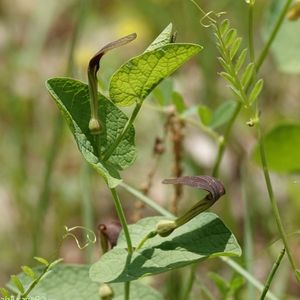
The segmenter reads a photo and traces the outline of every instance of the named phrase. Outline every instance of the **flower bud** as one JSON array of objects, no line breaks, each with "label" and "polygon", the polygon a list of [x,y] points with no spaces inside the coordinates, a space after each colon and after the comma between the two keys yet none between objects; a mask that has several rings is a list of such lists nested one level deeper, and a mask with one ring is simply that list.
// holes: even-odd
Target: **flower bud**
[{"label": "flower bud", "polygon": [[91,134],[95,134],[95,135],[100,133],[101,131],[101,126],[99,120],[94,118],[91,118],[89,122],[89,127]]},{"label": "flower bud", "polygon": [[162,220],[158,222],[156,226],[156,231],[160,236],[165,237],[172,233],[177,227],[177,225],[175,221],[171,220]]},{"label": "flower bud", "polygon": [[101,284],[99,288],[99,292],[100,298],[102,300],[111,300],[113,298],[114,294],[112,289],[109,285],[104,283],[105,284]]}]

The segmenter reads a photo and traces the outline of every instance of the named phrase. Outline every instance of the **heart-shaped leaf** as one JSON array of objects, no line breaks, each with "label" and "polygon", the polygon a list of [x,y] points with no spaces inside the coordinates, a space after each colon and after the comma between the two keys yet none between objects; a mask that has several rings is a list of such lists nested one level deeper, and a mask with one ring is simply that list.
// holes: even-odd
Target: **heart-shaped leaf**
[{"label": "heart-shaped leaf", "polygon": [[96,138],[90,132],[89,127],[90,113],[89,94],[87,85],[79,81],[67,78],[54,78],[47,81],[47,86],[48,90],[52,96],[67,122],[73,134],[79,149],[84,157],[104,178],[111,188],[115,187],[121,182],[118,171],[130,166],[134,160],[136,155],[136,151],[134,143],[135,132],[133,126],[128,131],[122,140],[107,161],[102,161],[101,158],[107,150],[115,141],[120,134],[128,119],[126,115],[110,101],[99,93],[99,109],[98,113],[103,127],[99,137],[98,144]]},{"label": "heart-shaped leaf", "polygon": [[150,93],[162,80],[170,75],[189,59],[200,51],[202,47],[195,44],[177,44],[169,44],[144,53],[131,59],[123,65],[114,73],[111,79],[109,90],[111,100],[118,105],[123,106],[128,106],[143,101]]},{"label": "heart-shaped leaf", "polygon": [[[190,221],[177,229],[168,236],[164,238],[156,236],[148,240],[141,249],[129,255],[126,249],[126,242],[124,237],[121,233],[117,246],[102,256],[100,260],[91,267],[90,272],[90,276],[93,281],[106,282],[122,282],[134,280],[144,276],[157,274],[188,265],[192,263],[212,257],[223,256],[240,256],[241,250],[234,236],[219,218],[215,214],[209,213],[202,213],[194,218]],[[164,217],[149,217],[141,220],[135,224],[129,226],[132,241],[134,246],[138,245],[142,238],[155,228],[158,221],[165,219]]]},{"label": "heart-shaped leaf", "polygon": [[[64,300],[80,300],[84,299],[95,300],[99,300],[99,283],[92,282],[89,277],[89,270],[90,266],[86,265],[60,265],[54,267],[52,271],[35,287],[29,295],[30,299]],[[140,282],[136,281],[131,283],[130,296],[130,300],[163,300],[162,296],[156,291],[150,287]],[[124,300],[124,284],[118,283],[110,284],[114,294],[114,300]],[[30,282],[30,278],[25,276],[23,273],[18,275],[18,277],[24,285],[26,287]],[[17,291],[10,283],[9,286],[15,293]],[[39,273],[37,267],[36,272]]]}]

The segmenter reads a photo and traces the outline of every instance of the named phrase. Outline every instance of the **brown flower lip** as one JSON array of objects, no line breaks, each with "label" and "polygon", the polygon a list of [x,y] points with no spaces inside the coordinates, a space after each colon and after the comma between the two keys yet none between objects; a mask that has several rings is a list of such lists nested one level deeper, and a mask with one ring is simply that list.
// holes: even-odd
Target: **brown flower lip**
[{"label": "brown flower lip", "polygon": [[225,194],[225,188],[222,182],[215,178],[207,175],[203,175],[199,176],[185,176],[172,179],[166,179],[161,182],[164,184],[178,184],[185,185],[205,190],[210,193],[207,197],[211,200],[216,201],[222,196]]}]

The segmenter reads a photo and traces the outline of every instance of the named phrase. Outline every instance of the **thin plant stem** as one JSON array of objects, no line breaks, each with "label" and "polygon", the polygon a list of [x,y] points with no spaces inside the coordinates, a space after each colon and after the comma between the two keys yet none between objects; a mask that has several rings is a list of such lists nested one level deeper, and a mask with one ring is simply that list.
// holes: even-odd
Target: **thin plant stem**
[{"label": "thin plant stem", "polygon": [[253,62],[255,62],[255,55],[254,44],[253,31],[254,33],[253,26],[253,17],[254,1],[251,0],[249,3],[249,7],[248,22],[248,42],[249,46],[250,60]]},{"label": "thin plant stem", "polygon": [[[55,117],[53,135],[46,161],[46,165],[45,170],[43,175],[43,179],[42,188],[39,197],[37,208],[35,224],[34,228],[33,237],[32,257],[36,256],[39,250],[40,238],[42,228],[42,224],[46,214],[49,205],[50,193],[50,189],[53,170],[56,157],[57,157],[59,146],[61,144],[63,129],[63,121],[59,111]],[[78,11],[78,15],[75,28],[72,36],[71,41],[70,47],[68,55],[68,61],[66,71],[67,76],[72,76],[74,71],[74,51],[78,41],[80,29],[81,29],[87,5],[85,0],[80,0],[80,5]]]},{"label": "thin plant stem", "polygon": [[257,124],[257,131],[259,147],[259,151],[265,179],[268,193],[271,204],[273,215],[274,215],[279,232],[281,238],[285,247],[286,252],[292,268],[296,275],[296,266],[293,258],[291,252],[288,242],[287,236],[284,228],[282,223],[278,207],[276,199],[275,199],[272,185],[268,168],[266,156],[263,142],[263,138],[260,121]]},{"label": "thin plant stem", "polygon": [[[253,272],[253,234],[252,230],[251,213],[251,208],[249,204],[248,197],[247,189],[245,184],[242,184],[242,199],[244,207],[244,220],[245,218],[244,225],[244,257],[245,267],[248,272],[251,273]],[[254,291],[253,286],[248,283],[247,284],[247,299],[250,300],[254,299]],[[242,179],[246,178],[246,176],[245,172],[242,172]],[[243,183],[246,181],[242,181]]]},{"label": "thin plant stem", "polygon": [[117,192],[115,188],[111,188],[110,190],[112,194],[114,202],[114,203],[119,220],[122,226],[127,244],[127,249],[129,254],[131,254],[133,253],[133,249],[132,242],[130,236],[128,227],[124,212],[122,207],[121,202],[118,196]]},{"label": "thin plant stem", "polygon": [[117,147],[123,139],[126,134],[131,127],[131,126],[134,122],[140,110],[142,105],[139,101],[136,105],[134,110],[130,118],[127,122],[121,133],[117,138],[115,142],[111,145],[105,154],[103,158],[103,161],[107,161]]},{"label": "thin plant stem", "polygon": [[[228,257],[219,257],[219,259],[220,259],[234,270],[244,277],[247,281],[255,287],[258,291],[262,292],[265,286],[261,283],[255,278],[249,272],[243,268],[232,259]],[[168,217],[176,217],[173,214],[161,207],[153,200],[148,197],[146,197],[141,193],[133,187],[127,184],[123,183],[121,185],[129,192],[133,195],[135,196],[141,201],[155,210],[162,215]],[[267,296],[268,300],[279,300],[272,292],[268,291]]]},{"label": "thin plant stem", "polygon": [[194,263],[190,269],[190,272],[187,283],[186,284],[186,288],[185,288],[182,300],[188,300],[191,292],[192,290],[193,284],[196,276],[197,264],[198,263]]},{"label": "thin plant stem", "polygon": [[36,256],[39,251],[39,246],[41,242],[41,234],[43,221],[45,217],[49,204],[51,179],[55,160],[56,156],[57,156],[59,147],[57,146],[61,143],[62,135],[62,129],[63,125],[62,118],[60,114],[56,114],[54,122],[54,129],[50,148],[47,156],[46,163],[45,171],[44,171],[42,187],[40,194],[39,199],[37,206],[36,218],[35,223],[33,234],[33,242],[32,257]]},{"label": "thin plant stem", "polygon": [[[93,228],[93,216],[91,203],[92,201],[91,175],[91,170],[87,163],[83,161],[80,179],[81,187],[82,209],[83,226],[86,228]],[[91,263],[92,249],[93,248],[89,246],[85,248],[85,261],[87,264]],[[86,244],[87,242],[88,244],[89,240],[86,236]]]},{"label": "thin plant stem", "polygon": [[126,282],[124,284],[124,300],[129,300],[130,298],[130,281]]},{"label": "thin plant stem", "polygon": [[213,177],[217,177],[219,172],[220,165],[225,151],[225,148],[227,144],[233,125],[241,109],[242,105],[242,103],[241,102],[237,102],[237,105],[226,127],[223,139],[220,140],[218,149],[217,156],[213,169],[212,174]]},{"label": "thin plant stem", "polygon": [[274,264],[268,277],[262,294],[260,298],[260,300],[264,300],[267,293],[270,287],[272,281],[274,277],[276,272],[277,272],[279,266],[285,253],[285,249],[283,248]]},{"label": "thin plant stem", "polygon": [[[220,259],[228,265],[234,270],[241,275],[258,290],[258,291],[263,292],[264,288],[264,285],[260,282],[248,272],[233,260],[228,257],[223,256],[225,257],[220,257]],[[268,291],[266,295],[266,297],[270,300],[279,300],[272,292]]]},{"label": "thin plant stem", "polygon": [[286,2],[278,18],[266,44],[265,45],[256,63],[256,71],[258,72],[265,59],[274,40],[284,20],[290,6],[293,0],[286,0]]},{"label": "thin plant stem", "polygon": [[169,211],[162,207],[154,201],[133,187],[132,187],[124,182],[123,182],[119,185],[122,187],[130,193],[136,197],[144,203],[149,207],[161,214],[167,217],[174,217],[174,215],[170,212]]}]

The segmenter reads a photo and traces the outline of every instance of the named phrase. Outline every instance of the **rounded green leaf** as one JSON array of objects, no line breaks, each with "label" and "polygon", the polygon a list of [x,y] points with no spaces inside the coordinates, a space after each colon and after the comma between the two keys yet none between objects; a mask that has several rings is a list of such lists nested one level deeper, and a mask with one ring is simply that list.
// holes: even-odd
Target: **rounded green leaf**
[{"label": "rounded green leaf", "polygon": [[[300,172],[300,157],[299,153],[300,145],[300,124],[296,123],[296,124],[287,123],[289,124],[281,124],[277,126],[265,135],[264,140],[264,145],[269,169],[273,171],[280,172]],[[254,154],[256,161],[260,163],[259,152],[258,144],[254,150]]]},{"label": "rounded green leaf", "polygon": [[128,106],[143,101],[150,93],[162,80],[170,75],[189,59],[200,51],[202,47],[195,44],[174,44],[176,43],[163,46],[151,51],[146,52],[138,56],[131,59],[123,65],[114,73],[111,79],[109,90],[111,100],[118,105],[123,106]]},{"label": "rounded green leaf", "polygon": [[[167,237],[164,238],[157,236],[147,241],[141,249],[134,252],[131,257],[126,250],[126,242],[124,237],[121,233],[117,246],[102,256],[100,260],[91,267],[90,272],[90,276],[93,281],[106,282],[122,282],[134,280],[144,276],[157,274],[188,265],[192,263],[212,257],[223,256],[240,256],[241,250],[234,236],[219,218],[215,214],[209,213],[202,213],[184,225],[177,229]],[[129,227],[133,245],[137,246],[143,237],[155,228],[155,226],[159,220],[167,219],[164,217],[152,217],[140,220],[139,222]]]},{"label": "rounded green leaf", "polygon": [[[300,41],[299,37],[300,27],[300,21],[290,21],[286,17],[272,45],[271,50],[279,69],[284,72],[296,74],[300,73]],[[285,5],[285,1],[272,0],[269,12],[265,22],[264,33],[265,41],[269,36],[271,31],[282,10],[283,6]]]},{"label": "rounded green leaf", "polygon": [[[99,283],[92,282],[89,277],[89,270],[90,266],[86,265],[59,265],[54,267],[50,273],[37,285],[29,295],[30,299],[65,300],[80,300],[84,299],[93,300],[99,300]],[[162,296],[156,291],[150,287],[140,282],[136,281],[131,283],[130,298],[132,300],[163,300]],[[116,283],[110,285],[114,293],[114,300],[124,300],[124,284]],[[28,277],[21,274],[19,274],[20,279],[25,286],[29,284]],[[38,269],[35,269],[38,274]]]},{"label": "rounded green leaf", "polygon": [[[90,132],[89,127],[89,122],[91,114],[90,109],[88,87],[87,85],[79,81],[67,78],[54,78],[47,81],[47,88],[61,111],[71,130],[77,143],[79,149],[84,157],[104,178],[110,187],[116,187],[120,182],[118,171],[124,169],[132,164],[136,156],[136,150],[134,144],[135,133],[133,125],[107,161],[102,161],[101,158],[121,133],[128,120],[127,116],[109,100],[99,93],[99,117],[103,127],[99,137],[99,141],[100,147],[97,146],[95,138]],[[96,153],[100,150],[100,154]]]}]

